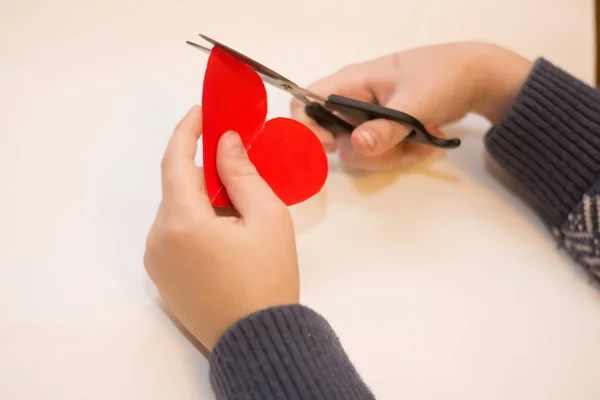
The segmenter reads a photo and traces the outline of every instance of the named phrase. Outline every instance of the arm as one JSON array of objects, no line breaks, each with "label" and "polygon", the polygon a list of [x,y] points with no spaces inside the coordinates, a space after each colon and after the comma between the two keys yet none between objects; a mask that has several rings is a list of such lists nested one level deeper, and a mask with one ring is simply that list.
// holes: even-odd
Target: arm
[{"label": "arm", "polygon": [[[600,190],[600,93],[542,59],[537,60],[532,66],[515,57],[520,66],[502,74],[500,79],[486,81],[482,86],[500,94],[496,99],[480,98],[473,110],[499,123],[485,136],[486,147],[495,160],[531,192],[537,201],[537,208],[568,252],[597,278],[600,269],[599,218],[600,203],[597,198]],[[211,375],[218,398],[273,398],[282,397],[294,399],[369,399],[373,397],[356,372],[331,328],[323,318],[309,309],[299,306],[266,309],[239,321],[221,338],[211,356]],[[487,61],[497,61],[486,57]]]},{"label": "arm", "polygon": [[325,319],[310,309],[301,305],[272,308],[258,312],[237,322],[218,342],[210,357],[211,371],[211,380],[218,399],[287,399],[344,400],[375,399],[357,373],[334,332]]},{"label": "arm", "polygon": [[293,225],[288,209],[260,176],[250,161],[238,135],[232,132],[222,135],[217,148],[217,170],[225,188],[240,216],[221,216],[216,213],[202,187],[203,173],[194,163],[198,139],[202,131],[202,110],[195,106],[175,129],[162,161],[162,182],[163,196],[156,218],[148,236],[144,261],[147,272],[157,287],[166,306],[179,321],[210,353],[211,380],[218,399],[318,399],[345,399],[352,400],[374,398],[356,372],[332,329],[324,318],[308,308],[299,305],[299,277]]},{"label": "arm", "polygon": [[[600,192],[600,93],[541,58],[533,63],[506,49],[485,43],[454,43],[417,48],[346,67],[312,85],[310,90],[323,95],[338,94],[404,111],[416,117],[433,133],[471,112],[484,116],[496,126],[486,135],[485,142],[491,156],[531,193],[537,202],[536,208],[550,225],[554,234],[572,256],[595,276],[600,275],[600,226],[597,196]],[[433,150],[402,142],[410,131],[409,127],[380,120],[369,121],[357,127],[351,136],[351,146],[335,141],[330,133],[318,126],[304,114],[302,103],[292,102],[292,115],[309,125],[321,139],[328,151],[339,149],[341,161],[351,168],[378,170],[400,167],[409,153],[428,154]]]},{"label": "arm", "polygon": [[493,158],[531,193],[537,203],[537,209],[550,226],[554,235],[576,261],[582,265],[597,279],[600,268],[600,234],[598,220],[600,185],[600,93],[542,58],[538,58],[510,109],[500,123],[486,135],[485,144]]}]

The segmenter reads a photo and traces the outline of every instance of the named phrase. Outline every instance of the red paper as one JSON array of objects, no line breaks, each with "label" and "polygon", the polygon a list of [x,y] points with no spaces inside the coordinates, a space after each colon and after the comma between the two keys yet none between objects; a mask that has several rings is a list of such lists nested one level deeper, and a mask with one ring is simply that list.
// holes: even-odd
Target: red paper
[{"label": "red paper", "polygon": [[310,129],[297,121],[285,118],[276,118],[265,123],[267,112],[267,99],[265,87],[259,75],[243,63],[235,59],[215,46],[210,55],[205,75],[203,91],[203,161],[207,193],[214,207],[231,207],[232,205],[217,173],[216,164],[216,152],[219,139],[226,131],[234,131],[239,134],[251,160],[262,177],[286,205],[293,205],[306,200],[319,192],[323,186],[327,177],[327,160],[322,145]]}]

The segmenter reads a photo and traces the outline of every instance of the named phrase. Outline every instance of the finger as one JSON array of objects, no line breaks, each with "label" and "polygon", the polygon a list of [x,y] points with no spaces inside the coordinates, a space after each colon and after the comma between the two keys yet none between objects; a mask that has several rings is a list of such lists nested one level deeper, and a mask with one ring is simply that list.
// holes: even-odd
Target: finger
[{"label": "finger", "polygon": [[386,152],[378,155],[365,155],[357,151],[350,138],[345,138],[339,141],[339,158],[341,163],[345,169],[370,172],[383,171],[390,171],[395,169],[401,156],[400,153],[400,145]]},{"label": "finger", "polygon": [[202,109],[198,106],[194,106],[176,127],[167,147],[162,163],[162,182],[163,198],[168,202],[172,202],[199,205],[202,212],[215,214],[203,187],[202,173],[195,163],[195,158],[197,150],[197,142],[202,132]]},{"label": "finger", "polygon": [[[369,86],[369,82],[366,76],[370,70],[362,64],[356,64],[344,68],[329,76],[324,78],[309,86],[307,90],[324,97],[334,94],[366,102],[375,102],[375,97],[373,92]],[[324,149],[328,152],[334,152],[337,147],[336,141],[331,133],[327,130],[321,127],[305,113],[305,104],[294,98],[291,103],[291,114],[293,118],[307,125],[313,131],[323,144]]]},{"label": "finger", "polygon": [[234,206],[240,213],[243,219],[247,219],[258,214],[264,215],[261,211],[268,211],[271,207],[282,205],[281,201],[269,186],[258,173],[256,169],[249,159],[238,134],[233,132],[227,132],[221,138],[218,145],[217,156],[217,169],[220,178],[230,199]]},{"label": "finger", "polygon": [[353,145],[359,153],[372,156],[382,154],[392,149],[402,141],[411,132],[409,127],[390,120],[380,119],[376,119],[364,123],[358,126],[351,135]]},{"label": "finger", "polygon": [[[391,150],[406,138],[411,133],[412,129],[410,126],[389,120],[381,119],[376,119],[363,123],[357,127],[352,134],[352,144],[359,153],[370,156],[379,155],[383,154]],[[385,107],[401,111],[413,116],[418,119],[427,126],[430,121],[428,121],[429,110],[427,108],[430,102],[417,101],[408,93],[400,90],[394,93],[384,105]]]},{"label": "finger", "polygon": [[[366,155],[358,152],[348,139],[345,143],[340,141],[339,155],[341,163],[345,168],[363,171],[386,171],[412,168],[437,153],[440,149],[430,146],[412,142],[402,142],[385,152],[377,155]],[[430,129],[430,133],[440,137],[445,137],[438,129]]]},{"label": "finger", "polygon": [[[391,150],[409,135],[411,131],[410,127],[400,123],[385,119],[375,119],[364,123],[358,126],[352,134],[352,143],[357,152],[362,154],[371,156],[383,154]],[[401,110],[417,117],[414,110],[407,110],[409,106],[402,93],[395,93],[385,105],[385,107],[397,110]]]}]

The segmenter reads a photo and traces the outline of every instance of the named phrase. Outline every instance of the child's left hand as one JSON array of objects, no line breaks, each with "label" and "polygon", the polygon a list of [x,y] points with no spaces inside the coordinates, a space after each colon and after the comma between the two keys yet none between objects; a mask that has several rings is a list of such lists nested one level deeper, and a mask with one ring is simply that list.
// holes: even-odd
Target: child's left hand
[{"label": "child's left hand", "polygon": [[163,198],[155,221],[148,236],[144,264],[170,311],[208,350],[212,350],[222,334],[240,319],[260,310],[274,306],[299,303],[299,279],[297,258],[292,220],[287,208],[259,175],[247,156],[238,135],[234,133],[226,133],[219,142],[217,158],[218,173],[240,217],[218,217],[203,189],[203,172],[194,162],[197,149],[197,141],[202,131],[202,112],[200,107],[194,107],[175,130],[163,159],[162,168]]}]

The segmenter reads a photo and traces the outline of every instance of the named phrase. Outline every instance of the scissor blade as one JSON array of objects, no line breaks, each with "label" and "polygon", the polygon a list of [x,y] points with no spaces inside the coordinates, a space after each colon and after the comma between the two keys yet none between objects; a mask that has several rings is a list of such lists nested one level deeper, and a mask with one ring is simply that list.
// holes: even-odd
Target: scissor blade
[{"label": "scissor blade", "polygon": [[[202,34],[198,35],[213,45],[218,47],[237,60],[252,68],[261,78],[265,82],[279,89],[289,93],[300,101],[306,104],[310,103],[309,97],[323,102],[325,99],[302,88],[293,82],[265,66],[235,50],[217,41]],[[186,41],[187,44],[200,50],[206,53],[210,53],[211,49],[189,41]]]},{"label": "scissor blade", "polygon": [[187,44],[208,54],[212,51],[208,48],[195,43],[190,41],[186,41],[186,45]]},{"label": "scissor blade", "polygon": [[[264,72],[258,71],[250,65],[245,60],[240,60],[240,57],[233,57],[240,61],[252,68],[254,71],[258,73],[262,80],[280,89],[287,90],[289,91],[288,87],[292,87],[288,82],[284,77],[284,80],[275,79],[270,76],[265,74]],[[211,49],[205,47],[193,42],[186,41],[187,44],[210,55]],[[215,46],[222,48],[224,51],[233,56],[232,51],[217,44]]]},{"label": "scissor blade", "polygon": [[290,88],[299,87],[295,83],[286,78],[265,66],[237,51],[203,34],[198,35],[208,42],[220,48],[237,60],[247,65],[260,75],[264,81],[278,88],[289,92]]}]

